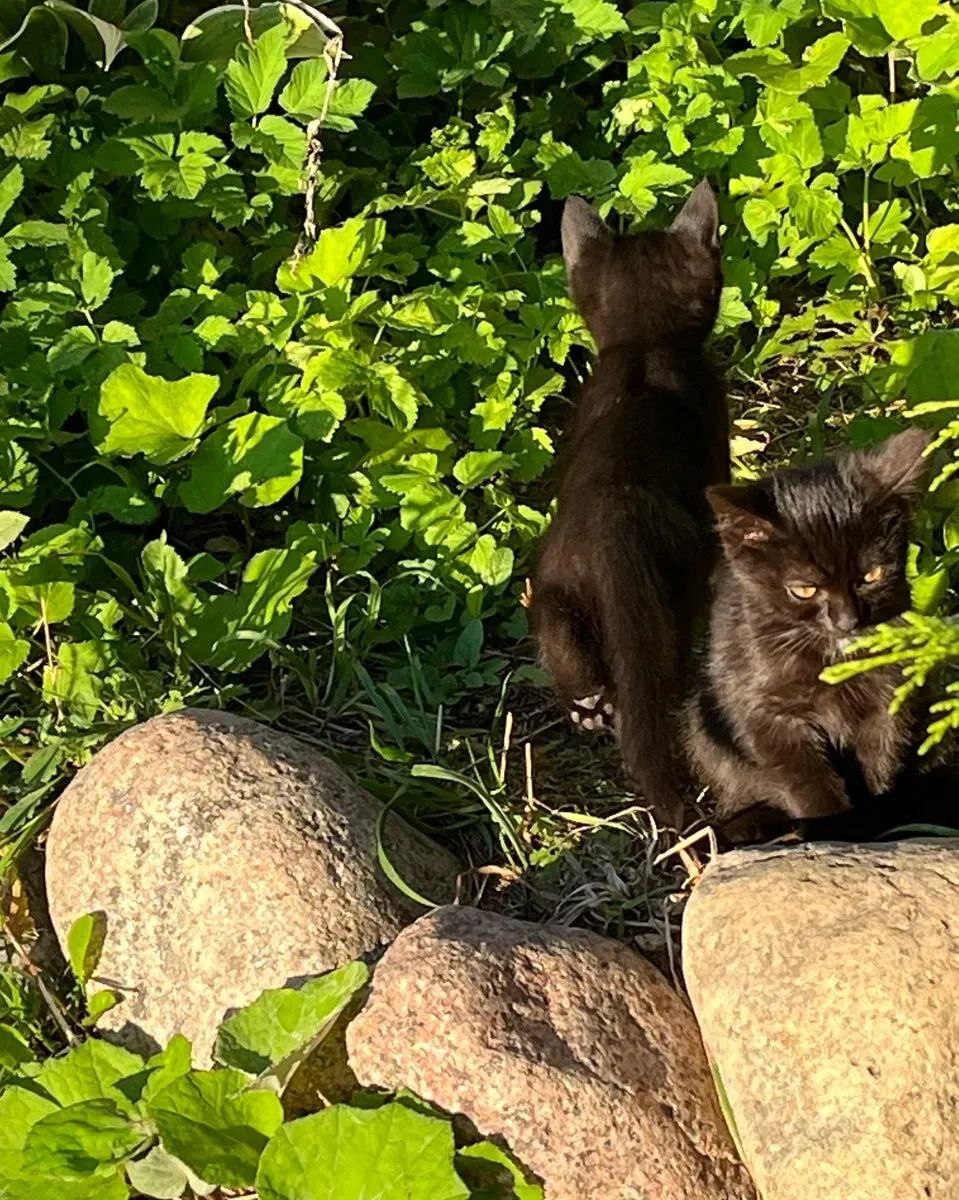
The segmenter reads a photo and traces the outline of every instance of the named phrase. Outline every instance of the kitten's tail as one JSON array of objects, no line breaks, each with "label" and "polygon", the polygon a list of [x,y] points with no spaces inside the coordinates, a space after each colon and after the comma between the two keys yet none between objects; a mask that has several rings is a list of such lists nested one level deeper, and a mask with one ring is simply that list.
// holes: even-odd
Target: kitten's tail
[{"label": "kitten's tail", "polygon": [[638,529],[631,514],[612,538],[604,539],[608,586],[603,597],[603,633],[607,659],[616,689],[617,730],[627,781],[640,792],[660,822],[681,830],[683,809],[682,776],[677,760],[677,719],[684,692],[690,638],[689,619],[675,601],[662,570],[669,553],[658,554],[648,527]]}]

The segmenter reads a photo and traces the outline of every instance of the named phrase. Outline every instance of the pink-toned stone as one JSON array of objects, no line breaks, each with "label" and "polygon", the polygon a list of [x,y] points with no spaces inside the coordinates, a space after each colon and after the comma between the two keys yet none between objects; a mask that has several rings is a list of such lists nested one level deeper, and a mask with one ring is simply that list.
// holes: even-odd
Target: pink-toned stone
[{"label": "pink-toned stone", "polygon": [[956,1200],[959,1188],[959,841],[743,850],[721,856],[705,873],[685,911],[683,934],[685,976],[706,1044],[717,1063],[738,1129],[743,1152],[765,1200]]},{"label": "pink-toned stone", "polygon": [[[376,867],[374,829],[379,805],[320,753],[294,738],[245,719],[216,712],[187,710],[153,719],[120,735],[77,774],[58,804],[48,839],[46,875],[50,912],[62,945],[75,917],[96,910],[107,914],[107,936],[97,975],[123,986],[126,1001],[101,1023],[138,1049],[181,1032],[194,1042],[198,1062],[207,1062],[218,1024],[231,1008],[248,1003],[267,987],[282,986],[376,952],[418,914]],[[394,864],[419,892],[441,899],[450,895],[457,868],[454,859],[397,817],[388,818],[384,835]]]},{"label": "pink-toned stone", "polygon": [[464,1114],[484,1135],[504,1138],[518,1158],[545,1182],[548,1200],[754,1200],[755,1194],[723,1124],[696,1024],[686,1004],[658,972],[634,951],[591,933],[526,923],[467,908],[447,907],[419,920],[400,935],[375,969],[371,998],[346,1032],[351,1065],[362,1083],[393,1089],[405,1086],[451,1113]]}]

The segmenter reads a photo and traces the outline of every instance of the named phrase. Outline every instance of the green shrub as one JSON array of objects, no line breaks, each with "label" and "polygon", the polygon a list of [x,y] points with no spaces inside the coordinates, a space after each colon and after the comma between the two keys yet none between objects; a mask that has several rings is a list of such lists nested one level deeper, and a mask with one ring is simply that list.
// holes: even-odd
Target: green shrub
[{"label": "green shrub", "polygon": [[[948,327],[959,286],[956,161],[959,150],[959,15],[943,0],[698,0],[618,6],[605,0],[357,0],[347,8],[344,57],[335,31],[297,0],[196,12],[99,0],[89,13],[62,1],[0,0],[0,782],[11,801],[0,817],[4,865],[43,828],[54,786],[119,727],[186,702],[243,704],[267,716],[314,711],[369,720],[370,749],[395,767],[446,753],[469,721],[488,722],[509,671],[530,675],[521,650],[523,566],[548,514],[549,469],[569,387],[585,370],[588,336],[566,297],[557,233],[562,200],[574,191],[595,198],[614,223],[662,222],[704,173],[721,191],[727,273],[717,350],[732,363],[737,470],[756,473],[800,450],[873,443],[916,409],[954,447],[959,386],[959,332]],[[0,1100],[24,1144],[0,1146],[21,1174],[41,1164],[63,1197],[182,1187],[183,1171],[160,1155],[138,1165],[159,1134],[191,1159],[202,1151],[183,1116],[192,1096],[158,1108],[145,1098],[158,1071],[183,1074],[168,1050],[147,1068],[94,1041],[43,1068],[30,1061],[54,1042],[27,976],[0,969],[0,1068],[69,1080],[80,1055],[105,1055],[81,1120],[29,1089],[7,1087]],[[939,617],[959,539],[957,457],[934,494],[914,560],[916,616],[904,632],[876,634],[875,653],[900,655],[918,677],[956,656],[955,626]],[[257,1154],[270,1139],[261,1194],[282,1196],[285,1163],[299,1152],[266,1093],[248,1094],[239,1064],[194,1081],[196,1103],[226,1114]],[[510,812],[493,809],[507,861],[523,863]],[[436,1169],[459,1195],[448,1128],[441,1127]],[[378,1138],[371,1118],[342,1117],[360,1146]],[[933,737],[959,724],[959,695],[949,694]],[[330,1119],[302,1136],[309,1155],[334,1135]],[[463,780],[439,764],[418,764],[420,782]],[[90,998],[92,1017],[117,999],[103,991]],[[251,1182],[247,1162],[219,1183]]]},{"label": "green shrub", "polygon": [[[9,1062],[0,1041],[0,1189],[6,1200],[125,1200],[130,1195],[169,1200],[182,1196],[220,1195],[220,1188],[255,1190],[262,1200],[341,1200],[373,1195],[392,1200],[542,1200],[542,1188],[527,1183],[521,1170],[494,1143],[480,1142],[457,1149],[450,1121],[414,1097],[392,1098],[369,1091],[300,1119],[286,1120],[281,1098],[290,1081],[368,982],[368,969],[358,961],[293,988],[270,989],[220,1024],[212,1069],[193,1068],[191,1043],[179,1034],[149,1059],[99,1039],[78,1040],[64,1055],[38,1063],[27,1050]],[[80,918],[70,933],[71,956],[79,985],[89,987],[104,933],[93,915]]]},{"label": "green shrub", "polygon": [[[769,462],[791,427],[817,448],[836,426],[855,444],[874,440],[912,403],[956,399],[956,333],[944,328],[959,282],[959,228],[945,216],[956,195],[959,18],[946,3],[858,0],[642,3],[627,12],[603,0],[355,4],[346,25],[346,52],[319,131],[334,54],[299,6],[268,4],[253,14],[254,44],[245,43],[242,5],[213,13],[176,34],[149,24],[149,5],[99,26],[65,4],[53,9],[4,0],[0,12],[9,33],[0,116],[0,286],[4,287],[0,449],[0,671],[3,681],[5,775],[41,785],[120,725],[203,694],[276,706],[276,668],[292,675],[308,706],[342,700],[360,687],[354,665],[375,651],[408,696],[416,683],[402,666],[414,655],[434,706],[501,680],[523,625],[517,599],[524,560],[543,525],[562,389],[584,366],[585,330],[566,298],[556,235],[561,200],[585,192],[620,220],[662,221],[699,175],[710,175],[722,192],[727,274],[721,334],[748,399],[735,443],[746,470]],[[314,134],[316,242],[304,236],[303,162],[308,134]],[[377,717],[381,739],[402,736]]]}]

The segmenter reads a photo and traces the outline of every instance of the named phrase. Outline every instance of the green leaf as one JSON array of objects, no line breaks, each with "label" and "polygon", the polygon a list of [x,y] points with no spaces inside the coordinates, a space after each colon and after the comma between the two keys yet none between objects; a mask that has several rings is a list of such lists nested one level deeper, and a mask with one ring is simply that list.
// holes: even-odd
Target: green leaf
[{"label": "green leaf", "polygon": [[269,989],[249,1005],[224,1021],[220,1026],[214,1055],[220,1063],[254,1074],[260,1074],[314,1039],[335,1020],[356,993],[367,981],[370,972],[362,962],[347,965],[325,976],[308,981],[298,988]]},{"label": "green leaf", "polygon": [[109,1099],[91,1099],[61,1108],[41,1118],[31,1129],[25,1140],[22,1172],[70,1179],[106,1174],[134,1152],[148,1137],[144,1129],[135,1124]]},{"label": "green leaf", "polygon": [[279,104],[285,111],[305,121],[313,120],[318,116],[324,104],[328,88],[328,69],[324,59],[318,58],[305,61],[294,67],[289,80],[279,96]]},{"label": "green leaf", "polygon": [[369,220],[355,216],[339,226],[327,228],[321,232],[313,249],[297,263],[289,264],[282,268],[277,281],[283,290],[296,291],[309,290],[316,280],[326,286],[335,286],[359,273],[374,253],[382,246],[385,235],[385,222],[379,218]]},{"label": "green leaf", "polygon": [[4,550],[18,538],[28,523],[30,518],[25,514],[10,510],[0,510],[0,550]]},{"label": "green leaf", "polygon": [[397,1102],[370,1111],[338,1105],[286,1125],[273,1136],[263,1155],[255,1183],[261,1200],[362,1200],[366,1197],[377,1197],[381,1200],[467,1200],[469,1193],[453,1167],[454,1145],[450,1123],[423,1115]]},{"label": "green leaf", "polygon": [[15,163],[0,178],[0,222],[6,216],[15,201],[22,191],[24,178],[22,169],[19,164]]},{"label": "green leaf", "polygon": [[618,33],[626,33],[628,28],[625,20],[615,5],[607,0],[559,0],[559,7],[571,17],[583,40],[604,39]]},{"label": "green leaf", "polygon": [[93,1028],[103,1016],[121,1004],[124,998],[121,993],[112,989],[102,989],[92,994],[89,998],[87,1004],[88,1014],[83,1023],[86,1028]]},{"label": "green leaf", "polygon": [[64,706],[80,720],[88,722],[93,720],[100,708],[101,683],[98,674],[106,665],[104,646],[100,641],[62,642],[58,647],[55,664],[47,664],[43,674],[43,697],[49,703]]},{"label": "green leaf", "polygon": [[151,461],[161,465],[180,457],[192,448],[202,428],[208,407],[218,388],[218,380],[212,375],[194,374],[173,382],[149,374],[134,364],[124,364],[114,370],[101,386],[98,413],[109,425],[100,445],[101,453],[131,456],[141,453]]},{"label": "green leaf", "polygon": [[479,1162],[492,1164],[500,1169],[500,1174],[505,1172],[510,1181],[511,1190],[516,1200],[544,1200],[544,1193],[542,1187],[527,1182],[523,1173],[517,1165],[500,1147],[489,1141],[484,1141],[463,1148],[458,1151],[457,1159],[466,1160],[470,1166]]},{"label": "green leaf", "polygon": [[0,682],[4,682],[12,676],[26,661],[29,655],[30,643],[17,637],[8,623],[0,621]]},{"label": "green leaf", "polygon": [[299,482],[303,471],[303,441],[282,419],[257,413],[235,418],[204,439],[192,460],[190,477],[180,488],[180,498],[190,511],[200,513],[213,511],[233,495],[238,495],[241,503],[250,508],[274,504]]},{"label": "green leaf", "polygon": [[903,392],[912,404],[917,405],[959,399],[959,330],[931,330],[918,337],[902,341],[892,347],[889,390],[894,395]]},{"label": "green leaf", "polygon": [[232,1187],[249,1187],[253,1185],[260,1156],[271,1136],[283,1123],[283,1111],[278,1097],[269,1091],[247,1091],[248,1079],[240,1070],[221,1069],[214,1071],[192,1071],[176,1080],[151,1099],[149,1109],[159,1131],[164,1149],[180,1160],[198,1176]]},{"label": "green leaf", "polygon": [[34,1061],[34,1055],[29,1044],[20,1031],[8,1024],[0,1023],[0,1067],[13,1072],[26,1063]]},{"label": "green leaf", "polygon": [[233,113],[240,118],[255,116],[267,110],[286,67],[286,51],[289,35],[288,27],[280,23],[258,35],[252,47],[245,44],[238,47],[234,57],[226,67],[225,88]]},{"label": "green leaf", "polygon": [[107,932],[107,918],[105,912],[100,911],[79,916],[72,924],[67,935],[68,958],[75,976],[82,987],[86,986],[95,971],[101,955]]},{"label": "green leaf", "polygon": [[491,477],[510,463],[508,455],[498,451],[469,451],[453,466],[453,475],[464,486],[471,487]]},{"label": "green leaf", "polygon": [[101,306],[109,297],[115,273],[108,260],[92,251],[86,251],[83,255],[81,265],[81,293],[87,309],[93,310]]},{"label": "green leaf", "polygon": [[805,186],[798,186],[789,190],[790,211],[801,231],[806,235],[821,240],[826,239],[838,225],[842,217],[842,206],[837,194],[827,189],[818,189]]},{"label": "green leaf", "polygon": [[189,1183],[188,1173],[184,1165],[161,1146],[157,1145],[153,1147],[145,1157],[127,1164],[126,1171],[130,1183],[137,1193],[159,1200],[176,1200],[183,1195]]},{"label": "green leaf", "polygon": [[188,647],[199,661],[224,670],[242,670],[283,637],[289,627],[293,600],[305,590],[316,565],[314,552],[292,548],[263,551],[253,556],[245,567],[241,586],[237,595],[223,595],[206,604],[196,622],[196,632]]},{"label": "green leaf", "polygon": [[63,1056],[46,1060],[36,1080],[61,1106],[68,1106],[88,1100],[99,1099],[111,1100],[122,1108],[127,1099],[117,1087],[118,1083],[135,1075],[144,1069],[143,1059],[121,1047],[94,1039],[89,1039]]}]

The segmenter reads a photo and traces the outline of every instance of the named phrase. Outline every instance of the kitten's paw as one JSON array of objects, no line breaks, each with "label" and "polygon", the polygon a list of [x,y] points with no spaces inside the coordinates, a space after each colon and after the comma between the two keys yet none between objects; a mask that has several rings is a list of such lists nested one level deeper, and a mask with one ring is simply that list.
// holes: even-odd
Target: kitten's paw
[{"label": "kitten's paw", "polygon": [[614,707],[611,703],[604,701],[602,692],[598,692],[593,695],[573,700],[570,712],[570,718],[575,725],[582,730],[589,731],[612,728],[615,721],[615,714]]}]

